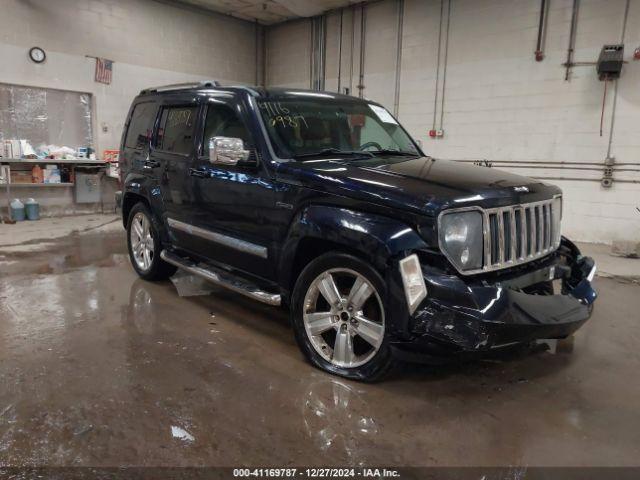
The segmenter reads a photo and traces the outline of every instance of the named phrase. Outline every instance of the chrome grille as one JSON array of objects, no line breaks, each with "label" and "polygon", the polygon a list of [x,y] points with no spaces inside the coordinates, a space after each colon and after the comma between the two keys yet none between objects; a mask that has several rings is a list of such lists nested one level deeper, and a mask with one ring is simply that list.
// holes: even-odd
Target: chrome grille
[{"label": "chrome grille", "polygon": [[539,202],[483,210],[484,220],[484,264],[483,271],[496,270],[522,264],[535,259],[540,258],[558,248],[560,241],[560,226],[561,204],[558,196],[553,199]]}]

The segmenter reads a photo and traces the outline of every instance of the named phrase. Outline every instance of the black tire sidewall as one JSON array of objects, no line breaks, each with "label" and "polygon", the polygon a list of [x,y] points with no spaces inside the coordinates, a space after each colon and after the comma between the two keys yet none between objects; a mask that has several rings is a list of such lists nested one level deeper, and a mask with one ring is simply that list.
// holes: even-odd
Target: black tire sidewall
[{"label": "black tire sidewall", "polygon": [[[352,255],[336,252],[322,255],[313,261],[302,271],[297,280],[292,297],[291,320],[298,345],[308,360],[315,366],[321,369],[346,378],[363,381],[375,381],[384,375],[392,365],[392,357],[389,345],[390,319],[388,314],[386,289],[386,285],[380,274],[372,267],[365,262]],[[365,364],[355,368],[345,368],[336,366],[322,357],[315,349],[307,335],[303,320],[303,304],[306,293],[311,283],[323,272],[333,268],[348,268],[365,276],[375,287],[383,305],[385,321],[385,332],[383,342],[375,356]]]}]

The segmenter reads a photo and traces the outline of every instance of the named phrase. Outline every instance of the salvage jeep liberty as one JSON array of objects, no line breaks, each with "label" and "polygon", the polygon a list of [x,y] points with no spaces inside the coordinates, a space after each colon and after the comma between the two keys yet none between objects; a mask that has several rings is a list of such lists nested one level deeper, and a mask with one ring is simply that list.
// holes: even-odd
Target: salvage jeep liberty
[{"label": "salvage jeep liberty", "polygon": [[145,89],[134,100],[125,125],[121,148],[122,191],[119,195],[131,262],[139,276],[147,280],[167,279],[179,268],[262,303],[287,306],[297,343],[308,360],[317,367],[348,378],[370,381],[381,377],[398,360],[438,360],[478,355],[497,348],[571,336],[590,316],[596,295],[591,283],[596,269],[592,259],[581,255],[577,247],[561,234],[562,197],[560,188],[533,179],[490,168],[429,157],[384,107],[372,101],[332,93],[278,88],[222,87],[216,81]]}]

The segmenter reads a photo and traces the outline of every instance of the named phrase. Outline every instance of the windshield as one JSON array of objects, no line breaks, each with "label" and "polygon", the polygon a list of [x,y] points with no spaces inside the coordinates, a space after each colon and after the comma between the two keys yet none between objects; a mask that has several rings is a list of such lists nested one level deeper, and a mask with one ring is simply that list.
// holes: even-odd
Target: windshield
[{"label": "windshield", "polygon": [[390,154],[419,155],[418,150],[409,136],[385,108],[357,100],[326,98],[279,98],[259,101],[260,111],[277,154],[282,158],[309,158],[315,155],[343,155],[350,158],[357,158],[360,151],[363,156]]}]

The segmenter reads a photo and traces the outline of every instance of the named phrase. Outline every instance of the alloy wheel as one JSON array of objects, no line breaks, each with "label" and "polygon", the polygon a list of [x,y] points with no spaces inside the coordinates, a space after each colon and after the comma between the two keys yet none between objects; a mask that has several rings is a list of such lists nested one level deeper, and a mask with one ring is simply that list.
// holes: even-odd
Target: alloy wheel
[{"label": "alloy wheel", "polygon": [[151,231],[151,226],[150,221],[144,213],[138,211],[132,220],[130,232],[131,249],[134,260],[139,269],[145,272],[150,269],[153,261],[155,248],[154,241]]},{"label": "alloy wheel", "polygon": [[334,268],[321,273],[310,285],[305,295],[303,307],[303,321],[306,333],[316,352],[336,367],[349,368],[361,366],[373,358],[378,351],[384,339],[385,324],[383,304],[375,287],[368,279],[354,270],[341,268]]}]

